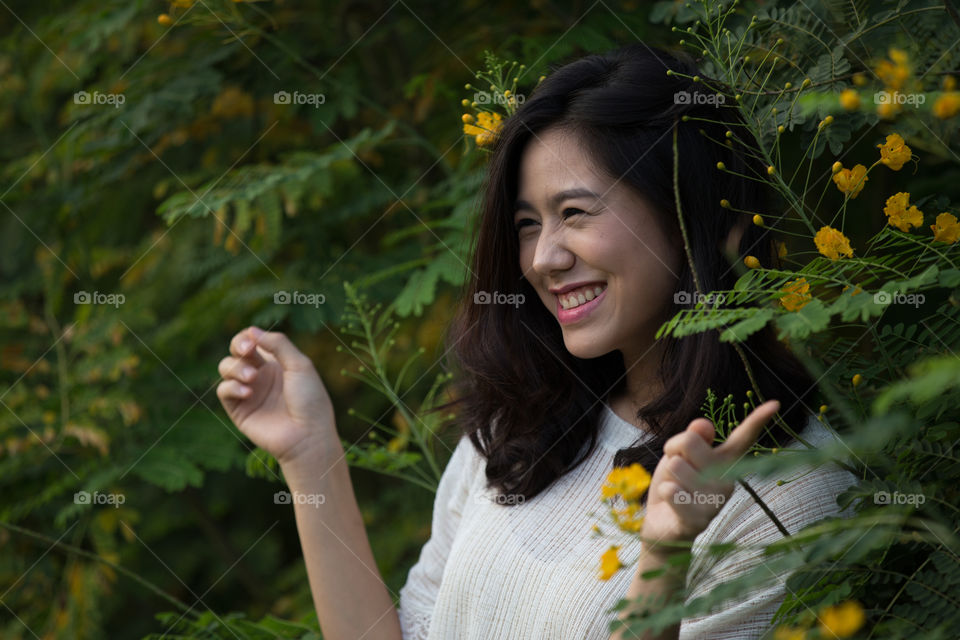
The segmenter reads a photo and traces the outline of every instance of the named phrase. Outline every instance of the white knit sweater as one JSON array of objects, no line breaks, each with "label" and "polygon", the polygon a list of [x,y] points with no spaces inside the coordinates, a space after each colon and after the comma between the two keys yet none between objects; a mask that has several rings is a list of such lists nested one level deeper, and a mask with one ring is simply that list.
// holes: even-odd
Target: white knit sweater
[{"label": "white knit sweater", "polygon": [[[399,611],[404,640],[507,640],[543,638],[609,640],[609,623],[619,615],[611,609],[627,592],[636,571],[636,564],[615,573],[608,581],[598,580],[600,555],[612,544],[620,544],[619,557],[625,562],[635,562],[642,543],[614,526],[600,501],[601,489],[617,451],[651,435],[622,419],[604,404],[598,444],[590,457],[535,497],[515,507],[491,501],[497,492],[486,487],[485,461],[466,436],[461,438],[442,476],[435,499],[432,532],[399,595]],[[695,540],[694,553],[687,576],[691,599],[756,566],[754,552],[740,552],[719,558],[698,552],[696,546],[712,542],[769,543],[783,536],[741,485],[736,484],[733,493],[709,526]],[[744,477],[791,533],[825,516],[841,514],[835,497],[857,478],[831,463],[814,469],[779,487],[775,478]],[[745,594],[708,615],[681,621],[679,640],[752,640],[761,637],[786,595],[783,575],[757,591]],[[833,435],[812,416],[801,435],[813,445]],[[594,524],[599,524],[604,536],[592,532]]]}]

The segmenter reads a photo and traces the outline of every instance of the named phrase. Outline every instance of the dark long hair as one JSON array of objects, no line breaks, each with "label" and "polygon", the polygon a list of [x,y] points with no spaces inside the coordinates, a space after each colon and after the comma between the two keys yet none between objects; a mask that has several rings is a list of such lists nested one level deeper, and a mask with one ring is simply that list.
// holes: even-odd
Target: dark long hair
[{"label": "dark long hair", "polygon": [[[580,359],[566,351],[560,326],[520,271],[518,238],[512,222],[521,154],[530,138],[551,126],[578,133],[589,154],[606,173],[646,197],[668,228],[679,231],[673,186],[672,127],[677,127],[681,205],[693,260],[702,292],[732,289],[738,273],[731,263],[751,254],[767,267],[781,265],[770,230],[753,224],[750,215],[721,207],[721,198],[746,211],[766,213],[776,203],[767,185],[733,175],[763,176],[767,168],[756,158],[756,142],[744,129],[737,110],[722,104],[687,54],[648,47],[641,42],[604,54],[589,55],[553,70],[516,113],[505,121],[494,146],[485,183],[483,207],[476,227],[472,271],[446,338],[455,369],[454,399],[442,409],[457,408],[461,427],[485,458],[487,482],[502,495],[534,497],[589,456],[596,446],[603,401],[626,388],[623,355],[617,350],[596,358]],[[662,455],[665,441],[698,417],[709,386],[721,399],[730,393],[741,402],[752,387],[740,357],[729,343],[720,343],[717,330],[680,338],[666,337],[659,372],[663,393],[641,408],[637,415],[656,435],[650,443],[618,450],[612,466],[641,462],[651,473]],[[801,364],[768,328],[753,334],[742,346],[764,399],[780,399],[780,417],[797,433],[805,425],[815,384]],[[526,304],[475,304],[475,293],[524,294]],[[793,439],[773,422],[759,441],[764,446],[783,446]],[[685,259],[676,291],[699,291]],[[687,304],[674,304],[673,312],[695,306],[692,296]],[[669,69],[701,80],[666,74]],[[726,144],[728,129],[738,142]],[[682,120],[683,115],[715,121]],[[717,170],[721,160],[729,171]],[[686,91],[688,100],[675,97]]]}]

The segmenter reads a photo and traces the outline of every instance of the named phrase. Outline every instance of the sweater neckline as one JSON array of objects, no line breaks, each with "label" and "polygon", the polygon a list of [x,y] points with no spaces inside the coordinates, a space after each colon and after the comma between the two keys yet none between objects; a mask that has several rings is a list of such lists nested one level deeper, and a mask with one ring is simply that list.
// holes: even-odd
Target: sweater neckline
[{"label": "sweater neckline", "polygon": [[602,420],[599,432],[599,440],[606,448],[615,451],[629,447],[638,441],[645,442],[653,438],[653,434],[649,431],[641,429],[625,420],[615,413],[608,403],[604,401],[603,405]]}]

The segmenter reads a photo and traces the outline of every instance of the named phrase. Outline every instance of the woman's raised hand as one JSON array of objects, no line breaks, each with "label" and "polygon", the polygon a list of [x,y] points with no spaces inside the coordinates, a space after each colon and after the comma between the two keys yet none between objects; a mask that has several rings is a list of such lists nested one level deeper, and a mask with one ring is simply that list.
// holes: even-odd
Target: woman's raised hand
[{"label": "woman's raised hand", "polygon": [[760,437],[764,426],[779,409],[779,401],[771,400],[757,407],[733,430],[722,444],[713,447],[715,432],[713,424],[705,418],[698,418],[692,421],[686,430],[673,436],[665,443],[663,456],[656,467],[651,480],[641,536],[652,553],[668,555],[677,549],[657,548],[656,541],[691,541],[705,529],[721,509],[734,488],[733,482],[722,480],[705,481],[700,473],[709,466],[734,462],[747,452]]},{"label": "woman's raised hand", "polygon": [[230,342],[230,355],[219,362],[218,370],[223,379],[217,388],[217,395],[232,421],[253,443],[270,453],[283,465],[306,452],[321,453],[339,445],[331,399],[312,363],[283,333],[263,331],[256,327],[250,327],[236,334]]}]

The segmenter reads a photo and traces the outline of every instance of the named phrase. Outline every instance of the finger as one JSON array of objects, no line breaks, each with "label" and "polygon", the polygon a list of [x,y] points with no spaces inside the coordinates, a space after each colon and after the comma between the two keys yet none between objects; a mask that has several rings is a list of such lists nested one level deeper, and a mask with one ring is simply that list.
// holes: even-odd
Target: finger
[{"label": "finger", "polygon": [[699,436],[706,444],[712,447],[715,437],[715,429],[713,424],[708,418],[697,418],[688,425],[687,430],[692,432]]},{"label": "finger", "polygon": [[286,335],[280,332],[263,332],[258,329],[254,328],[259,334],[256,339],[258,346],[274,356],[286,371],[302,371],[310,369],[313,365],[309,358],[300,351],[289,339]]},{"label": "finger", "polygon": [[257,368],[248,363],[246,358],[243,359],[227,356],[222,359],[218,365],[218,371],[223,379],[236,379],[242,382],[249,383],[253,381],[257,373]]},{"label": "finger", "polygon": [[260,367],[265,361],[255,348],[256,342],[255,331],[261,331],[254,327],[248,327],[234,336],[230,344],[230,352],[234,357],[247,359],[252,366]]},{"label": "finger", "polygon": [[715,448],[714,452],[729,460],[736,459],[744,455],[760,436],[765,425],[780,408],[779,400],[770,400],[753,410],[729,435],[725,442]]},{"label": "finger", "polygon": [[665,479],[674,481],[688,491],[694,491],[701,486],[698,473],[682,456],[670,456],[664,459],[665,466],[668,473]]},{"label": "finger", "polygon": [[241,400],[249,396],[251,392],[251,388],[235,380],[223,380],[217,387],[217,395],[222,401],[231,400]]},{"label": "finger", "polygon": [[[711,445],[706,442],[702,435],[695,432],[688,427],[688,429],[671,437],[664,445],[664,455],[670,455],[681,456],[696,469],[701,470],[713,462],[716,454]],[[710,425],[711,433],[713,429],[712,424],[705,420]],[[694,423],[699,422],[695,419]]]}]

